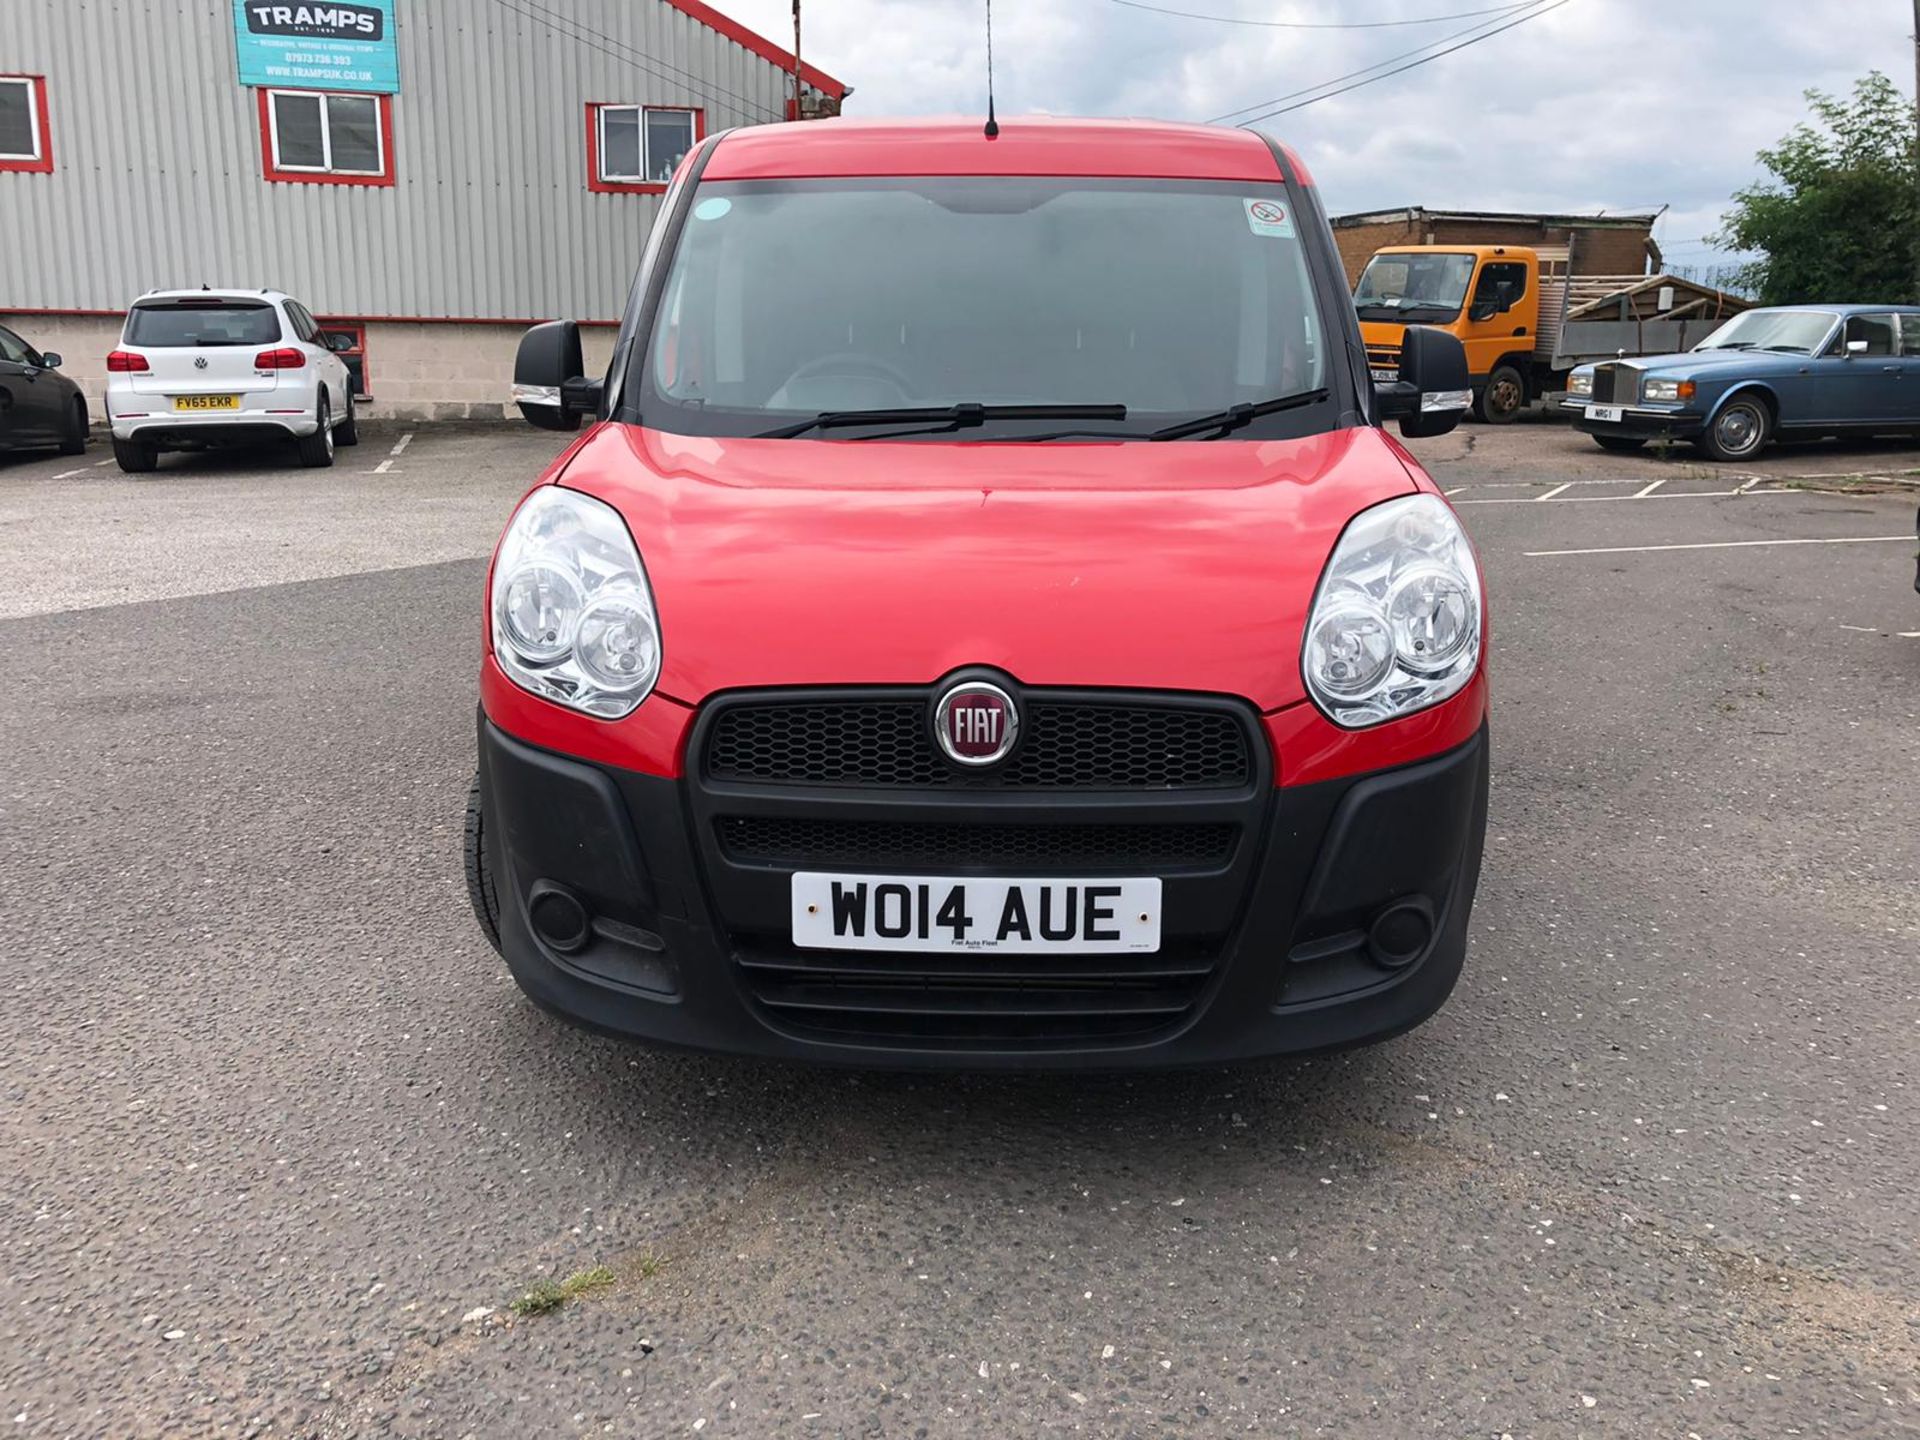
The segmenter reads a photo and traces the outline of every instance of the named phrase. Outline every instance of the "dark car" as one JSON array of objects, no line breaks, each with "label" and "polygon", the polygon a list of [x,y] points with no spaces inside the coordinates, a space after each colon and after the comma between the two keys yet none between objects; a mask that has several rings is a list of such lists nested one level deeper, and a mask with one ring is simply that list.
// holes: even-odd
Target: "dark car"
[{"label": "dark car", "polygon": [[1575,427],[1593,436],[1603,448],[1628,451],[1656,438],[1689,439],[1714,459],[1737,462],[1755,457],[1773,439],[1920,433],[1920,308],[1883,305],[1833,305],[1760,308],[1736,316],[1690,352],[1581,366],[1571,373],[1566,405],[1573,410]]},{"label": "dark car", "polygon": [[85,398],[78,385],[56,371],[62,362],[58,353],[40,352],[12,331],[0,326],[0,452],[46,448],[69,454],[84,453],[88,431],[88,414]]}]

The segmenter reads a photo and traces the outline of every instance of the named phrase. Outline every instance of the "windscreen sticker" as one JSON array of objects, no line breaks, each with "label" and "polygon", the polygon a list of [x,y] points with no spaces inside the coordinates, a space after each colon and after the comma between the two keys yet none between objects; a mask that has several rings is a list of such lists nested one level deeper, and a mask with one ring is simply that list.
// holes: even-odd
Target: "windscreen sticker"
[{"label": "windscreen sticker", "polygon": [[1284,204],[1273,200],[1248,198],[1244,201],[1248,223],[1251,231],[1256,235],[1277,238],[1295,238],[1295,230],[1292,218]]},{"label": "windscreen sticker", "polygon": [[703,221],[717,220],[725,216],[731,210],[731,200],[725,197],[707,197],[697,203],[693,211],[694,218]]}]

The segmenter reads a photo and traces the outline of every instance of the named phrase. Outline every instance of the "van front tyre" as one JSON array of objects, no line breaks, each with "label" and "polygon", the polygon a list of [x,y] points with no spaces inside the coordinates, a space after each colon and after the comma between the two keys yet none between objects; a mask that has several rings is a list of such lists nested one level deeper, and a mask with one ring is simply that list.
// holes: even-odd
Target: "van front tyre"
[{"label": "van front tyre", "polygon": [[115,460],[122,471],[128,473],[147,473],[155,470],[158,460],[158,452],[155,446],[115,437],[112,443]]},{"label": "van front tyre", "polygon": [[301,466],[308,468],[325,468],[333,465],[335,444],[328,401],[323,392],[318,402],[316,414],[318,425],[313,435],[297,437],[297,445]]},{"label": "van front tyre", "polygon": [[484,812],[480,780],[477,773],[468,793],[463,846],[463,866],[469,899],[476,919],[489,942],[497,952],[501,950],[498,898],[486,853]]}]

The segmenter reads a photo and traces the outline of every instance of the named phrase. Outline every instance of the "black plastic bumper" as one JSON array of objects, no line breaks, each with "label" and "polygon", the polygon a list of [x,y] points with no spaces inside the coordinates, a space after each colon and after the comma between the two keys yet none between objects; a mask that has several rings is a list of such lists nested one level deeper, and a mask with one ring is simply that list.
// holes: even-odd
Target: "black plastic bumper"
[{"label": "black plastic bumper", "polygon": [[[572,1022],[653,1045],[886,1068],[1125,1068],[1193,1065],[1343,1048],[1386,1038],[1417,1025],[1442,1006],[1461,970],[1486,821],[1489,751],[1485,730],[1463,747],[1422,763],[1345,780],[1258,792],[1233,865],[1168,879],[1168,916],[1187,906],[1186,927],[1215,930],[1190,1006],[1170,1021],[1131,1035],[929,1033],[925,1036],[834,1033],[832,1020],[770,1006],[759,966],[806,963],[776,928],[787,879],[794,868],[859,869],[844,865],[738,866],[713,844],[711,802],[694,783],[599,767],[534,748],[505,735],[482,716],[478,735],[486,849],[499,895],[501,948],[518,983],[535,1002]],[[1094,865],[1086,874],[1140,874],[1126,864]],[[912,815],[918,801],[907,795],[891,801],[893,815]],[[1014,981],[993,981],[975,994],[1005,997]],[[750,931],[741,930],[742,903],[760,903]],[[887,955],[860,957],[886,981]],[[899,862],[875,869],[911,874],[922,867]],[[926,957],[899,957],[912,970]]]}]

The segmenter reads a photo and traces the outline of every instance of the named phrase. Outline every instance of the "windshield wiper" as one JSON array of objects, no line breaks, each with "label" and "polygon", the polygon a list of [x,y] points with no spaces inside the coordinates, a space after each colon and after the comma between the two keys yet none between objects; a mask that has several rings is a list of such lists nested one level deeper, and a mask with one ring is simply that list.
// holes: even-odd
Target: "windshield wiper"
[{"label": "windshield wiper", "polygon": [[1062,419],[1123,421],[1128,413],[1125,405],[1068,405],[1064,404],[1004,405],[962,403],[945,406],[878,408],[822,412],[809,419],[757,434],[754,438],[793,438],[817,429],[886,424],[940,425],[955,429],[979,425],[989,420]]},{"label": "windshield wiper", "polygon": [[1326,399],[1329,394],[1328,388],[1322,387],[1253,404],[1238,404],[1214,413],[1149,432],[1144,438],[1156,441],[1174,440],[1203,435],[1210,439],[1217,438],[1246,425],[1256,418],[1306,406]]}]

